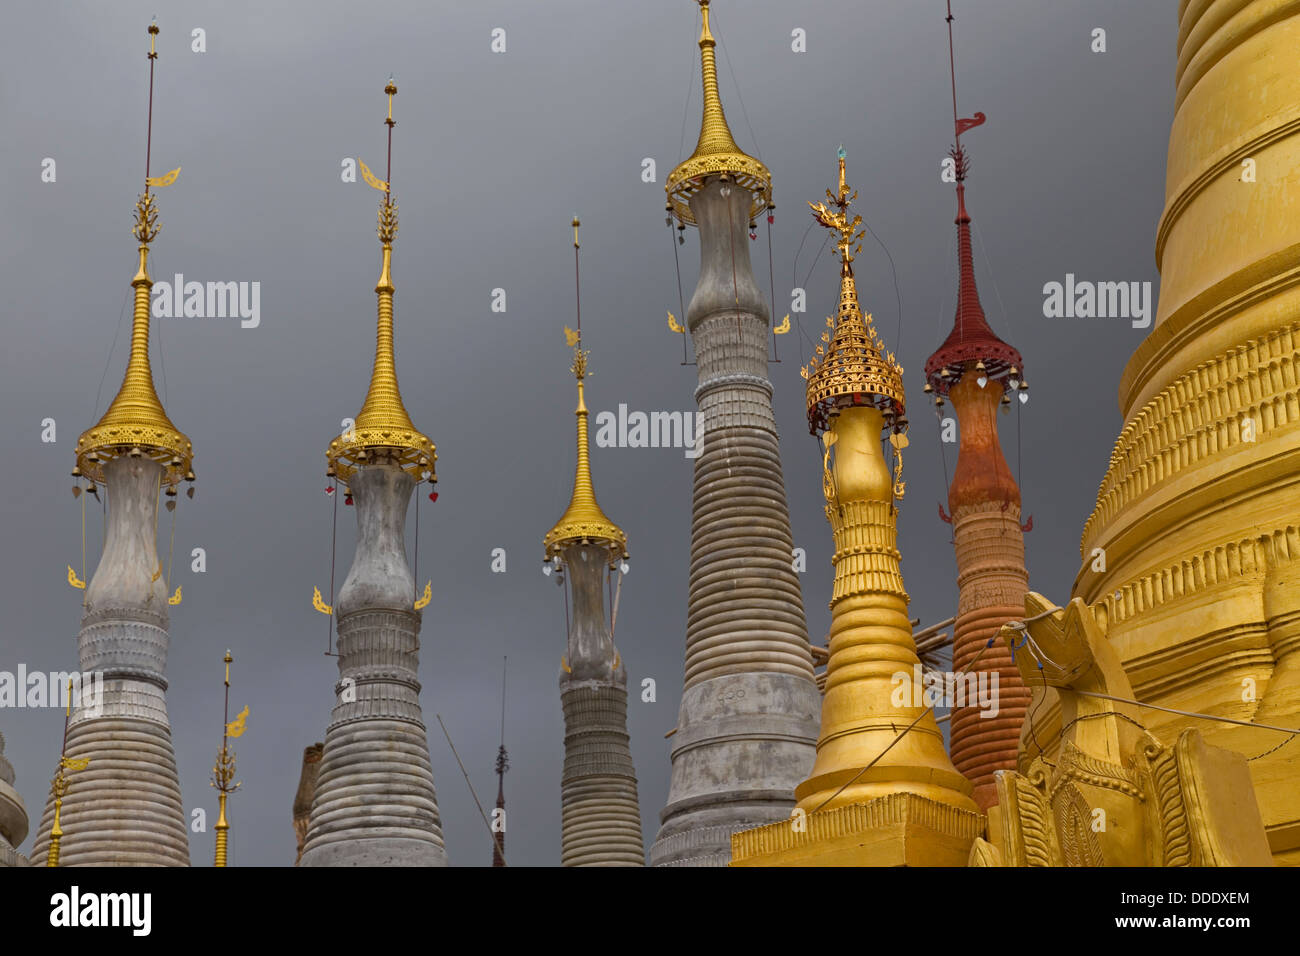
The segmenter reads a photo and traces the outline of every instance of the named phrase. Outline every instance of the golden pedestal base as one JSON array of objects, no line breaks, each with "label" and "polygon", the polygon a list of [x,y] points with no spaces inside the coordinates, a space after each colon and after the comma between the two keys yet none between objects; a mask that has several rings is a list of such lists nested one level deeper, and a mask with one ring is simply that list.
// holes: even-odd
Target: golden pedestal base
[{"label": "golden pedestal base", "polygon": [[796,814],[789,820],[732,834],[732,866],[957,866],[966,866],[972,844],[985,828],[985,816],[910,793],[902,792],[807,815]]}]

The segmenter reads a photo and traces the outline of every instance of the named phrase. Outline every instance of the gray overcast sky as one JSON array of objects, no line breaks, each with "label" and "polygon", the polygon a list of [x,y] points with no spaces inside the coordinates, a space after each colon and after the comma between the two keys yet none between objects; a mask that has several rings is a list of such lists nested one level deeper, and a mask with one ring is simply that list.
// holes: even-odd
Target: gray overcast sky
[{"label": "gray overcast sky", "polygon": [[[324,738],[337,670],[310,593],[328,587],[331,502],[324,494],[324,448],[363,399],[374,349],[377,192],[340,181],[344,157],[383,167],[385,78],[396,74],[394,189],[402,220],[394,258],[399,381],[413,420],[438,444],[439,502],[421,498],[419,576],[434,582],[422,634],[422,699],[450,863],[488,865],[491,843],[434,715],[441,714],[485,803],[494,796],[501,656],[509,654],[507,855],[513,865],[558,864],[563,725],[556,682],[564,641],[563,597],[539,571],[542,536],[566,506],[572,480],[574,395],[561,325],[573,322],[571,216],[582,217],[584,342],[591,348],[590,408],[693,411],[694,375],[664,317],[679,310],[662,180],[694,144],[699,125],[698,12],[690,1],[426,4],[396,0],[379,8],[340,3],[45,3],[10,8],[1,44],[0,281],[4,304],[0,436],[7,451],[0,670],[73,668],[81,597],[65,583],[66,564],[80,564],[80,508],[69,493],[73,444],[116,392],[126,359],[130,316],[122,311],[136,262],[129,215],[143,176],[149,18],[161,18],[152,171],[184,170],[159,201],[163,229],[152,260],[154,279],[261,282],[261,327],[245,330],[236,319],[157,319],[153,369],[172,420],[194,440],[198,493],[177,508],[175,575],[185,600],[172,614],[168,702],[186,807],[216,808],[207,775],[220,740],[222,652],[234,651],[232,705],[251,705],[248,731],[236,747],[243,790],[231,800],[232,863],[285,866],[295,856],[290,812],[304,746]],[[1044,319],[1042,285],[1056,279],[1151,281],[1173,99],[1176,0],[955,0],[960,112],[989,115],[964,141],[975,161],[968,191],[982,301],[994,329],[1024,353],[1032,397],[1021,416],[1001,419],[1008,460],[1021,466],[1031,587],[1064,602],[1079,564],[1078,538],[1121,423],[1115,397],[1121,368],[1145,332],[1120,319]],[[724,101],[736,138],[773,170],[777,216],[773,238],[778,318],[821,246],[805,207],[832,184],[841,141],[861,213],[892,254],[902,303],[902,334],[889,260],[869,236],[858,265],[861,296],[904,366],[913,414],[899,542],[914,616],[928,623],[954,614],[957,593],[950,530],[936,515],[945,491],[937,424],[920,391],[922,363],[949,330],[955,303],[954,192],[938,175],[952,134],[944,0],[717,0],[714,11]],[[632,557],[616,634],[633,689],[628,714],[648,848],[668,789],[668,744],[682,685],[692,463],[677,449],[593,449],[600,504],[628,532]],[[787,335],[772,373],[795,543],[809,552],[803,588],[813,641],[825,640],[831,571],[816,452],[805,425],[800,334]],[[0,723],[34,835],[60,748],[60,712],[0,709]],[[833,257],[824,253],[811,273],[803,330],[815,340],[838,292]],[[353,513],[340,507],[339,584],[352,557]],[[693,230],[681,252],[686,296],[695,284],[698,245]],[[765,226],[751,250],[760,287],[768,287]],[[193,862],[211,864],[212,832],[190,835]],[[657,680],[658,702],[642,703],[635,691],[645,676]],[[189,572],[191,548],[207,550],[207,573]],[[1092,28],[1107,29],[1107,53],[1090,52]],[[507,573],[490,571],[492,548],[507,549]],[[40,442],[43,418],[57,420],[57,443]],[[641,182],[642,158],[657,160],[657,183]],[[490,52],[492,28],[506,29],[506,53]],[[191,53],[191,29],[206,30],[206,53]],[[57,161],[57,182],[41,182],[43,158]],[[806,30],[807,53],[791,52],[793,29]],[[489,308],[496,287],[508,292],[504,315]],[[101,523],[92,511],[90,564]]]}]

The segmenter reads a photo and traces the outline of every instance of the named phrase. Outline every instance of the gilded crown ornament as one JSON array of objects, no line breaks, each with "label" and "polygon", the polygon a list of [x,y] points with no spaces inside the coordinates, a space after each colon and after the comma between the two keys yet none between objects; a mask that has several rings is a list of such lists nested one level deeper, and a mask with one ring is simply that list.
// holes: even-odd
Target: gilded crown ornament
[{"label": "gilded crown ornament", "polygon": [[[591,544],[601,546],[609,552],[609,561],[612,567],[628,559],[625,532],[605,515],[596,500],[590,467],[588,432],[588,410],[585,404],[584,387],[589,352],[581,348],[581,326],[579,306],[577,331],[565,327],[566,342],[573,350],[573,361],[569,369],[577,380],[578,403],[575,412],[577,420],[577,453],[574,486],[569,505],[557,523],[544,538],[544,562],[560,561],[563,549],[573,544]],[[576,217],[572,223],[574,230],[575,266],[577,254],[579,221]]]},{"label": "gilded crown ornament", "polygon": [[815,436],[826,432],[830,420],[843,407],[870,405],[882,410],[885,426],[899,437],[906,431],[905,397],[902,379],[903,370],[892,353],[885,351],[869,314],[864,317],[860,309],[852,264],[855,254],[861,251],[861,215],[849,219],[848,208],[858,195],[846,185],[845,172],[846,151],[839,149],[839,182],[837,192],[826,191],[829,203],[808,203],[817,222],[838,234],[837,248],[841,263],[841,285],[838,315],[827,320],[828,329],[809,364],[800,370],[807,383],[807,411],[810,430]]},{"label": "gilded crown ornament", "polygon": [[327,451],[327,474],[345,481],[361,466],[381,461],[395,463],[418,480],[436,481],[434,465],[437,458],[434,443],[414,426],[403,404],[395,371],[393,301],[394,287],[391,275],[392,248],[398,229],[398,208],[391,195],[392,117],[392,101],[398,89],[391,77],[384,89],[388,97],[388,171],[386,180],[378,180],[365,165],[360,163],[365,181],[385,194],[378,211],[377,233],[382,249],[381,274],[375,289],[378,297],[377,344],[372,376],[366,397],[352,427],[333,440]]},{"label": "gilded crown ornament", "polygon": [[148,271],[149,245],[160,233],[157,204],[150,189],[171,186],[179,176],[179,167],[160,177],[150,177],[153,78],[157,55],[153,43],[159,31],[155,23],[150,28],[150,106],[148,123],[145,189],[135,204],[132,234],[138,243],[138,269],[130,284],[135,289],[131,346],[122,386],[99,421],[79,437],[75,450],[76,460],[73,477],[84,477],[94,485],[104,483],[104,463],[123,456],[152,459],[164,467],[163,483],[173,491],[181,480],[194,481],[192,443],[170,420],[156,392],[149,358],[151,278]]},{"label": "gilded crown ornament", "polygon": [[736,143],[728,125],[719,95],[715,54],[716,41],[710,29],[709,14],[709,0],[698,0],[702,15],[702,28],[699,44],[701,54],[703,89],[703,110],[701,131],[694,153],[671,172],[665,184],[669,208],[681,224],[696,224],[689,205],[690,197],[701,188],[710,177],[720,176],[748,191],[753,196],[749,217],[755,218],[770,204],[772,188],[770,172],[764,164],[743,152]]}]

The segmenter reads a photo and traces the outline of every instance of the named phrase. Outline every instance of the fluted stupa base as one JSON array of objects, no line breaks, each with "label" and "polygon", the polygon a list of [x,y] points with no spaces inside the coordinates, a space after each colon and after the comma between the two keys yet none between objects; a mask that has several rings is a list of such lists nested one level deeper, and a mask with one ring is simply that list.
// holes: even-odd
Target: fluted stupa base
[{"label": "fluted stupa base", "polygon": [[662,825],[651,851],[651,866],[726,866],[731,859],[731,835],[740,830],[788,819],[794,806],[794,789],[812,769],[819,726],[821,698],[814,681],[788,673],[731,674],[690,686],[683,695],[672,754],[672,780],[668,802],[661,814]]}]

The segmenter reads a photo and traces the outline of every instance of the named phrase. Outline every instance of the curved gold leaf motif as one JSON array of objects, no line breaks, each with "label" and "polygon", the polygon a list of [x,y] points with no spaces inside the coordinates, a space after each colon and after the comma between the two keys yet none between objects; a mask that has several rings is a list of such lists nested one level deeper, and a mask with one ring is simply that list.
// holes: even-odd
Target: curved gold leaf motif
[{"label": "curved gold leaf motif", "polygon": [[668,326],[672,332],[678,333],[680,334],[685,332],[685,328],[679,323],[674,315],[669,311],[667,315]]},{"label": "curved gold leaf motif", "polygon": [[333,608],[329,605],[324,603],[319,588],[314,588],[313,601],[313,607],[320,612],[327,615],[332,614]]},{"label": "curved gold leaf motif", "polygon": [[182,590],[181,586],[178,586],[174,594],[168,598],[168,604],[173,606],[178,605],[182,602]]},{"label": "curved gold leaf motif", "polygon": [[245,732],[247,719],[250,709],[247,704],[237,716],[236,720],[225,725],[226,731],[226,735],[231,738],[237,738]]},{"label": "curved gold leaf motif", "polygon": [[366,183],[377,190],[388,192],[388,184],[386,181],[380,180],[375,176],[364,162],[358,159],[358,166]]},{"label": "curved gold leaf motif", "polygon": [[151,582],[157,581],[161,577],[162,571],[161,561],[159,560],[157,567],[151,578]]},{"label": "curved gold leaf motif", "polygon": [[779,335],[789,333],[791,325],[789,312],[787,313],[780,324],[774,328],[774,334]]},{"label": "curved gold leaf motif", "polygon": [[86,582],[79,578],[71,565],[68,565],[68,575],[67,579],[69,584],[75,588],[82,589],[86,588]]},{"label": "curved gold leaf motif", "polygon": [[63,768],[69,771],[77,771],[85,769],[88,765],[91,759],[90,757],[74,758],[63,757],[61,763]]},{"label": "curved gold leaf motif", "polygon": [[182,167],[178,167],[160,177],[147,177],[146,182],[148,186],[157,188],[166,187],[172,185],[177,179]]},{"label": "curved gold leaf motif", "polygon": [[422,596],[414,604],[414,610],[420,610],[427,606],[431,601],[431,581],[426,583]]},{"label": "curved gold leaf motif", "polygon": [[567,673],[572,673],[572,670],[567,663],[567,660],[565,656],[562,656],[561,661],[561,666],[563,670]]},{"label": "curved gold leaf motif", "polygon": [[580,334],[567,326],[564,326],[564,333],[566,337],[567,346],[572,347],[578,345],[580,338]]}]

